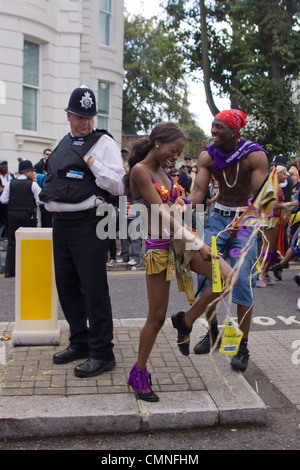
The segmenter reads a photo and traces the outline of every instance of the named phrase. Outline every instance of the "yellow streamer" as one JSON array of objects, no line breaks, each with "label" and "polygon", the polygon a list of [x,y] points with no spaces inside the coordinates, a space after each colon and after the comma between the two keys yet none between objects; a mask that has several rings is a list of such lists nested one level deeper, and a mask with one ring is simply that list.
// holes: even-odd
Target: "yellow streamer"
[{"label": "yellow streamer", "polygon": [[221,292],[223,291],[221,277],[219,264],[219,260],[213,256],[217,256],[218,254],[216,243],[216,237],[212,235],[212,244],[211,246],[213,258],[212,256],[212,291],[215,292]]}]

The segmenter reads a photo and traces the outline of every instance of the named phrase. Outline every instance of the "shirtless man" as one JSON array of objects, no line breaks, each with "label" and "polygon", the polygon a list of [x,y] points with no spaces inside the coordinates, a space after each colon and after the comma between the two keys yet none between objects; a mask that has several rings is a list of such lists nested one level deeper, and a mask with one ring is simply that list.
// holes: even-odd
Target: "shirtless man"
[{"label": "shirtless man", "polygon": [[[232,222],[238,212],[242,212],[248,204],[248,200],[255,195],[268,175],[268,165],[267,152],[256,143],[241,139],[239,133],[240,129],[246,125],[246,115],[241,111],[232,109],[220,112],[214,118],[211,130],[214,142],[201,153],[198,160],[198,169],[194,187],[188,198],[193,205],[203,203],[212,174],[219,183],[219,192],[214,210],[204,229],[204,242],[210,245],[212,235],[216,236]],[[252,313],[254,301],[250,286],[251,269],[256,261],[257,251],[257,245],[255,237],[251,246],[240,270],[237,283],[233,290],[232,301],[237,304],[237,315],[239,327],[243,333],[242,341],[237,355],[232,357],[231,366],[236,370],[245,371],[248,365],[249,353],[247,346]],[[217,248],[226,260],[232,249],[241,250],[243,246],[242,241],[236,237],[236,230],[230,228],[217,238]],[[214,343],[218,335],[218,326],[214,308],[207,315],[211,331],[201,341],[195,345],[194,351],[197,355],[210,352],[210,333]],[[206,280],[199,275],[198,280],[199,286],[204,287]],[[237,258],[230,257],[231,265],[235,264]]]}]

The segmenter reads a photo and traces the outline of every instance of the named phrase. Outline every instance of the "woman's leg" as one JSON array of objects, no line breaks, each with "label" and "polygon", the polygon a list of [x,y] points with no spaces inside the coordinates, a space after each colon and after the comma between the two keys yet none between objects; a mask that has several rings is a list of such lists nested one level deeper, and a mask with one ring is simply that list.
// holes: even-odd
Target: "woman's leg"
[{"label": "woman's leg", "polygon": [[139,369],[144,369],[151,352],[157,336],[164,323],[168,306],[169,298],[170,281],[166,281],[166,272],[165,270],[158,274],[146,275],[149,309],[147,320],[140,334],[139,348],[138,353],[138,359],[137,364]]},{"label": "woman's leg", "polygon": [[151,384],[151,376],[147,370],[146,365],[156,339],[157,335],[164,323],[168,305],[170,281],[166,281],[166,270],[158,274],[146,275],[147,286],[149,307],[148,317],[140,335],[138,355],[137,363],[133,367],[130,373],[128,383],[137,394],[138,398],[150,402],[156,402],[160,398],[152,391]]}]

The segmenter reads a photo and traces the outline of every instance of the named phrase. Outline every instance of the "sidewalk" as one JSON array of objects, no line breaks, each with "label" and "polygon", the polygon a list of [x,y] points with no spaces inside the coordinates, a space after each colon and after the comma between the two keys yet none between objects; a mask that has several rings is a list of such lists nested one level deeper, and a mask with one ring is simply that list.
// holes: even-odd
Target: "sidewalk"
[{"label": "sidewalk", "polygon": [[[135,395],[127,384],[128,375],[137,356],[138,338],[140,330],[144,324],[144,319],[114,320],[114,350],[118,366],[113,370],[92,378],[82,379],[74,377],[73,368],[79,361],[64,365],[55,365],[52,361],[52,354],[68,346],[68,328],[65,321],[59,321],[61,336],[60,345],[38,346],[13,346],[10,340],[0,344],[0,434],[2,438],[44,437],[76,434],[119,433],[212,426],[219,424],[266,423],[267,408],[260,398],[240,373],[232,370],[229,357],[217,353],[213,355],[216,365],[211,362],[209,356],[181,356],[176,344],[176,334],[168,319],[158,337],[149,362],[148,369],[152,375],[153,388],[160,397],[159,403],[147,403],[136,399]],[[0,323],[0,333],[12,333],[15,323]],[[204,327],[200,324],[192,331],[195,340],[205,333]]]},{"label": "sidewalk", "polygon": [[[176,342],[176,333],[168,319],[160,332],[149,360],[148,369],[152,376],[153,388],[160,398],[159,403],[147,403],[137,399],[127,381],[132,365],[136,362],[139,333],[146,319],[114,319],[114,348],[117,364],[115,369],[92,378],[82,379],[75,377],[73,372],[74,366],[82,361],[61,365],[53,364],[52,355],[68,346],[68,324],[63,320],[59,320],[60,334],[60,344],[43,346],[13,346],[11,340],[0,343],[0,437],[8,438],[44,437],[75,434],[120,433],[213,426],[217,424],[230,424],[234,425],[246,423],[265,424],[268,409],[240,372],[232,371],[229,357],[217,353],[213,354],[214,364],[208,355],[200,356],[193,354],[187,357],[180,354]],[[14,309],[14,282],[7,283],[2,273],[0,277],[2,319]],[[118,262],[113,268],[108,267],[107,271],[144,270],[143,263],[134,267]],[[11,336],[14,329],[14,322],[0,322],[0,336],[5,333]],[[192,330],[194,343],[207,331],[198,321]],[[6,253],[2,251],[3,262]],[[194,345],[191,341],[191,352]]]}]

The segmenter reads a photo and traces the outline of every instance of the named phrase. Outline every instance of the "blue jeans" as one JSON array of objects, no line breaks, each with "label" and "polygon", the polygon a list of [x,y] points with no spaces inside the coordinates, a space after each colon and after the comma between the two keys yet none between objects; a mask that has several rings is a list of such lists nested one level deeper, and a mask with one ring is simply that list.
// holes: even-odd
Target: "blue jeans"
[{"label": "blue jeans", "polygon": [[138,263],[140,262],[142,246],[142,240],[140,237],[136,239],[132,239],[131,242],[131,255],[130,252],[130,236],[128,233],[128,227],[131,222],[131,219],[127,219],[127,238],[125,239],[121,239],[121,248],[122,248],[120,257],[121,257],[124,262],[128,262],[130,257],[131,258]]},{"label": "blue jeans", "polygon": [[[250,276],[256,273],[256,269],[252,269],[256,262],[257,254],[257,239],[254,237],[238,274],[238,280],[233,290],[232,297],[232,301],[237,304],[247,306],[254,305],[254,298],[251,289],[251,284],[253,288],[256,284],[256,276],[253,277],[250,284]],[[211,247],[211,237],[216,236],[223,230],[233,221],[233,217],[225,217],[215,212],[213,212],[204,229],[204,242]],[[225,260],[230,256],[230,265],[233,267],[239,259],[230,255],[231,250],[242,250],[246,240],[244,239],[236,238],[230,239],[230,240],[224,251],[224,247],[229,238],[227,231],[221,233],[216,240],[218,251],[224,256],[222,256]],[[206,280],[203,275],[198,275],[198,288],[202,287],[200,293],[206,288],[210,281]],[[249,226],[247,229],[252,230]]]}]

